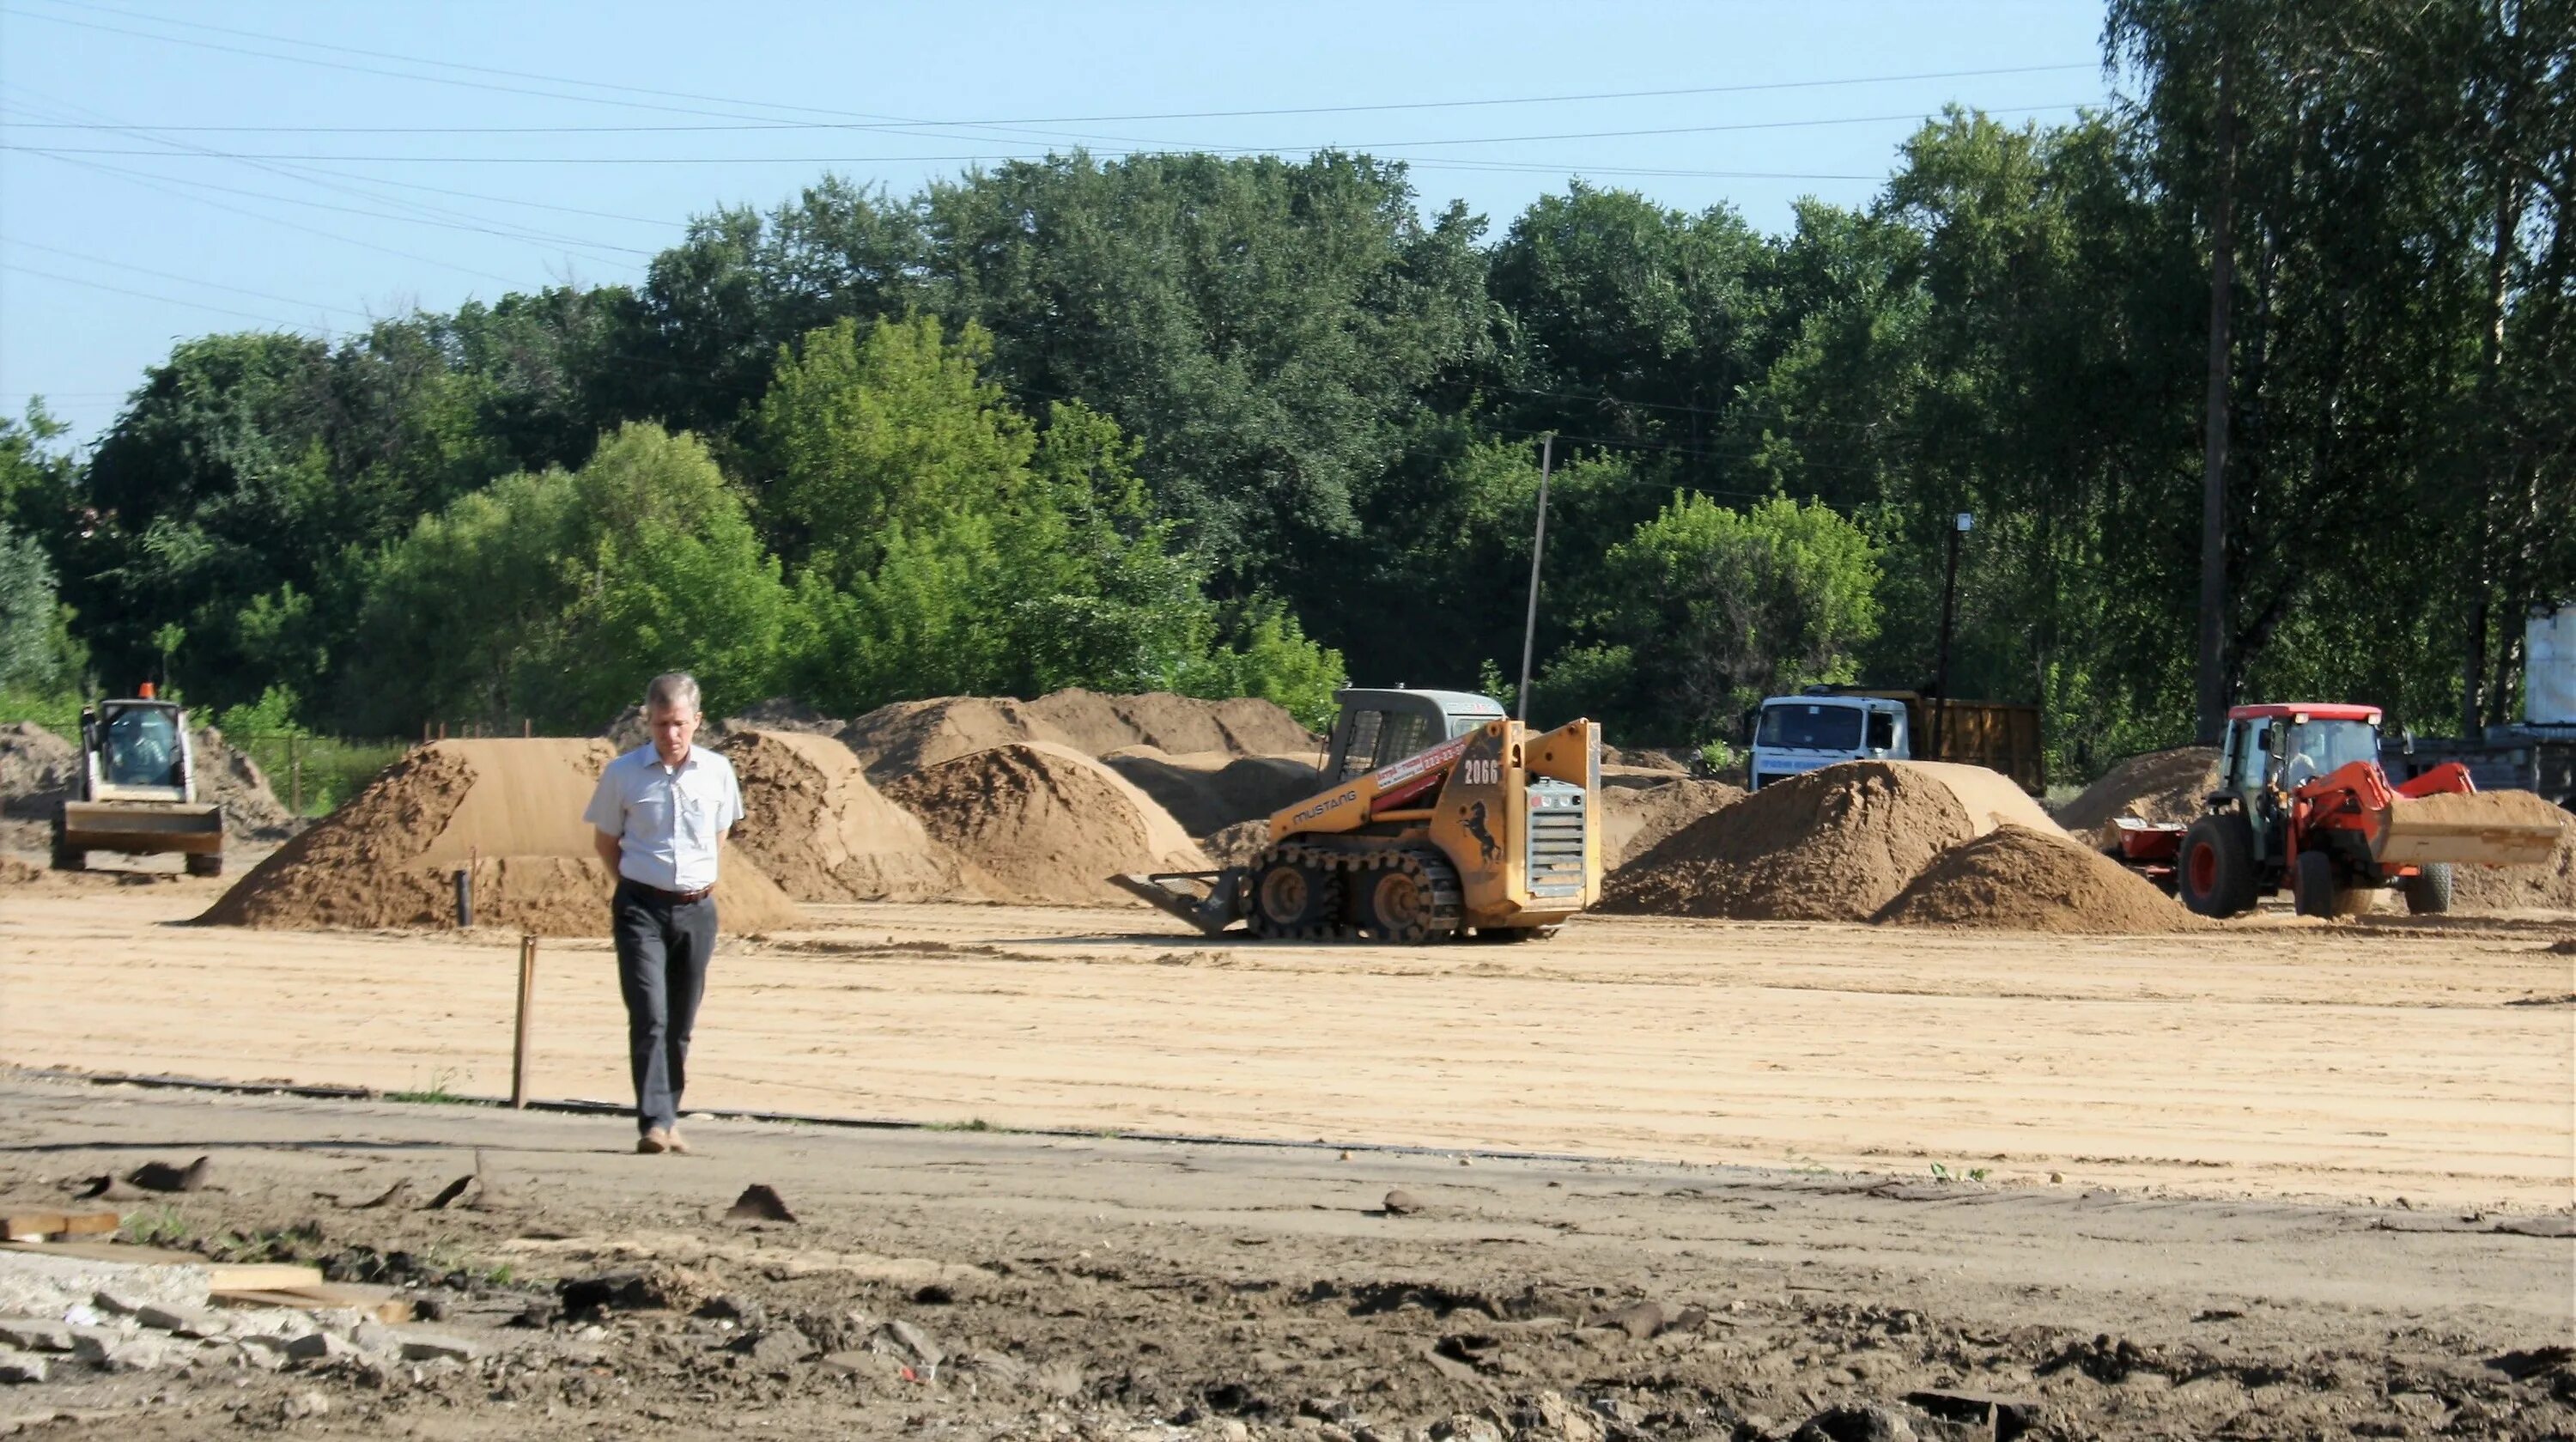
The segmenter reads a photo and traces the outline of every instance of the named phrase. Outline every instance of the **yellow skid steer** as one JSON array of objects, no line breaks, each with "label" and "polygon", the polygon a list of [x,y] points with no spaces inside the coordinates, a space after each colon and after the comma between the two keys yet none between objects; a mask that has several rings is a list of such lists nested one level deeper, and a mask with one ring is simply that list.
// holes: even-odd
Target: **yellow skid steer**
[{"label": "yellow skid steer", "polygon": [[1348,689],[1335,693],[1341,707],[1319,792],[1271,816],[1269,847],[1248,865],[1210,872],[1131,874],[1111,878],[1120,887],[1215,936],[1240,923],[1255,937],[1417,943],[1462,938],[1517,942],[1544,936],[1597,900],[1601,880],[1599,727],[1583,719],[1540,733],[1511,719],[1488,697],[1443,691]]}]

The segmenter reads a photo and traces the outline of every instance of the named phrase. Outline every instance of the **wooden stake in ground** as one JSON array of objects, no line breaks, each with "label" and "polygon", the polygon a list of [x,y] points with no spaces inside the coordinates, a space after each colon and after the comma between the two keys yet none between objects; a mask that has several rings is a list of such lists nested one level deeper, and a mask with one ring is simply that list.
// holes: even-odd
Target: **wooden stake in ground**
[{"label": "wooden stake in ground", "polygon": [[511,1107],[524,1110],[528,1099],[527,1084],[531,1046],[531,1015],[537,951],[537,936],[525,933],[522,938],[520,951],[511,1094]]}]

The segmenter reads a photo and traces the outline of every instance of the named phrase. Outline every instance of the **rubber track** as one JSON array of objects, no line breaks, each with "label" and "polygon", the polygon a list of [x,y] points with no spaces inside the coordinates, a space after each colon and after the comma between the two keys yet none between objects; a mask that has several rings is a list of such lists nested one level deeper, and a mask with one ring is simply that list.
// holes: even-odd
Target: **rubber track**
[{"label": "rubber track", "polygon": [[[1431,897],[1431,913],[1423,943],[1457,939],[1463,935],[1463,886],[1455,869],[1437,849],[1422,845],[1349,851],[1291,841],[1269,849],[1256,860],[1252,869],[1255,876],[1279,863],[1305,865],[1338,881],[1346,897],[1354,881],[1364,887],[1380,871],[1393,866],[1412,872]],[[1337,920],[1288,931],[1258,931],[1266,937],[1315,941],[1354,941],[1370,939],[1368,927]],[[1253,924],[1260,925],[1256,907]]]}]

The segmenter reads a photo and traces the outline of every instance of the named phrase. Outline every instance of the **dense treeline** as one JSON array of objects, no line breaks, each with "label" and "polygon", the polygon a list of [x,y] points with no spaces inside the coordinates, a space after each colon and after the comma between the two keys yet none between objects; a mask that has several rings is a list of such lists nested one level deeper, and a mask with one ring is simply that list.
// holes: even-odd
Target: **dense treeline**
[{"label": "dense treeline", "polygon": [[[1750,697],[1813,680],[1928,681],[1952,514],[1968,510],[1953,690],[2044,703],[2063,767],[2191,738],[2203,594],[2217,598],[2211,676],[2222,693],[2373,699],[2419,730],[2507,717],[2526,607],[2576,595],[2576,285],[2562,213],[2571,182],[2571,1],[2117,0],[2105,40],[2135,101],[2064,125],[2011,128],[1959,111],[1925,124],[1867,207],[1803,204],[1784,234],[1576,182],[1502,225],[1424,204],[1401,167],[1367,158],[1051,157],[895,196],[829,178],[782,206],[702,216],[634,288],[557,289],[383,323],[336,344],[280,334],[217,334],[178,345],[80,467],[19,426],[0,439],[0,686],[58,684],[83,663],[112,682],[163,672],[219,704],[288,696],[308,723],[367,731],[500,716],[592,726],[662,664],[696,664],[726,703],[782,690],[840,710],[912,695],[1083,684],[1269,694],[1312,711],[1336,679],[1475,686],[1517,669],[1541,434],[1556,439],[1536,709],[1604,715],[1620,739],[1683,743],[1729,734]],[[2216,451],[2225,560],[2204,593],[2202,520]],[[73,621],[22,599],[54,585]]]}]

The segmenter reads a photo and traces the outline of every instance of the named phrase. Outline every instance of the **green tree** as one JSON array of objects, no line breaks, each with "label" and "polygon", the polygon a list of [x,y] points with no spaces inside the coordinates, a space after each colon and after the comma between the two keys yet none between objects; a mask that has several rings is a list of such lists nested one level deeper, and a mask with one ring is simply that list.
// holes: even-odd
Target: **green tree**
[{"label": "green tree", "polygon": [[1635,741],[1692,744],[1731,732],[1736,717],[1765,696],[1811,683],[1852,681],[1859,649],[1876,632],[1878,568],[1873,546],[1861,529],[1820,503],[1799,504],[1777,496],[1737,512],[1697,495],[1676,495],[1669,505],[1603,556],[1597,608],[1587,617],[1591,640],[1551,660],[1546,694],[1559,707],[1572,697],[1601,698],[1590,711]]},{"label": "green tree", "polygon": [[763,550],[741,502],[696,438],[636,422],[605,439],[581,471],[515,474],[424,519],[375,563],[358,630],[364,644],[343,707],[361,730],[404,731],[427,719],[497,723],[525,717],[552,728],[596,729],[641,694],[644,683],[660,671],[687,668],[699,676],[713,715],[773,693],[787,624],[788,599],[776,561]]},{"label": "green tree", "polygon": [[1034,695],[1074,684],[1102,689],[1310,687],[1309,673],[1338,666],[1277,617],[1245,619],[1232,643],[1202,585],[1204,568],[1178,544],[1174,523],[1155,521],[1135,466],[1139,448],[1112,419],[1077,403],[1050,404],[1042,430],[1020,415],[984,375],[990,341],[971,324],[952,340],[936,320],[920,317],[861,328],[847,320],[808,335],[797,352],[783,352],[758,427],[771,477],[763,508],[800,557],[790,646],[798,695],[830,710],[861,710],[891,700],[954,693]]}]

